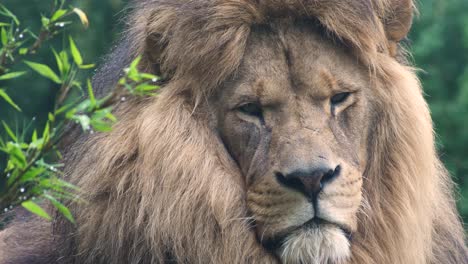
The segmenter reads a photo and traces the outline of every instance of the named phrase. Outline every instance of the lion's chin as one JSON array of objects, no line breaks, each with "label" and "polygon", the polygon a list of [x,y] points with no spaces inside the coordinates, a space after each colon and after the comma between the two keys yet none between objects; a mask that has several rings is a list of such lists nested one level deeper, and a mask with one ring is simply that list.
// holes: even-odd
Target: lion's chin
[{"label": "lion's chin", "polygon": [[329,225],[322,225],[311,228],[302,228],[295,231],[286,237],[281,246],[277,249],[277,253],[283,264],[295,264],[310,263],[314,264],[327,263],[340,264],[345,263],[350,256],[350,246],[349,241],[344,231],[335,226]]}]

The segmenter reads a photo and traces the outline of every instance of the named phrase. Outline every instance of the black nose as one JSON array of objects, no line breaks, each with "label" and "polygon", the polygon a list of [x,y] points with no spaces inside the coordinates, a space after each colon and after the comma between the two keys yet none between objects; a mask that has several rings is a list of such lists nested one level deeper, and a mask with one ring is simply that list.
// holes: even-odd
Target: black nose
[{"label": "black nose", "polygon": [[276,173],[276,176],[279,182],[287,187],[294,189],[303,193],[307,196],[312,198],[316,196],[322,189],[324,184],[331,181],[335,178],[339,176],[341,169],[340,165],[333,168],[329,166],[319,166],[311,169],[303,170],[296,170],[292,172],[287,174],[283,174],[279,172]]}]

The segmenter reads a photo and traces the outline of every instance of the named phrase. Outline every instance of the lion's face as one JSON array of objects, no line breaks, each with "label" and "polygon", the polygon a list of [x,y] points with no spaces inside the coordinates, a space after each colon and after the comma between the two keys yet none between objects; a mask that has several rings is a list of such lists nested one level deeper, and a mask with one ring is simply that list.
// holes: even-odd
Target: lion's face
[{"label": "lion's face", "polygon": [[227,149],[240,168],[245,177],[248,207],[255,222],[255,230],[258,238],[265,247],[273,251],[286,263],[339,263],[350,255],[350,237],[357,227],[357,212],[361,203],[362,179],[366,156],[367,126],[369,88],[368,71],[342,48],[337,46],[309,27],[302,25],[280,26],[276,29],[258,28],[253,31],[239,72],[225,86],[214,100],[218,130]]}]

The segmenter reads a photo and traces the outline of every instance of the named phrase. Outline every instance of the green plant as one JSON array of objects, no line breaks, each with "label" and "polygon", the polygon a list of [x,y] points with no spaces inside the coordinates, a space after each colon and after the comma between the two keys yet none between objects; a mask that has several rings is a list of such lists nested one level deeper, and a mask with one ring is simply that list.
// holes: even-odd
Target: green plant
[{"label": "green plant", "polygon": [[[108,132],[117,120],[112,113],[112,106],[126,96],[150,96],[159,88],[155,83],[159,77],[150,74],[140,73],[138,69],[139,57],[131,64],[118,84],[110,93],[102,98],[95,98],[90,80],[79,76],[81,72],[93,68],[94,64],[85,64],[80,51],[72,37],[67,34],[67,27],[75,22],[70,15],[76,14],[83,26],[88,27],[87,16],[82,10],[74,7],[65,7],[67,0],[52,0],[50,16],[41,16],[42,27],[37,34],[22,26],[20,20],[8,9],[0,3],[0,15],[6,22],[0,21],[0,37],[2,45],[0,51],[0,81],[6,81],[14,88],[15,81],[31,72],[50,80],[55,91],[54,109],[48,114],[48,118],[42,129],[34,128],[31,133],[27,128],[13,128],[2,119],[0,130],[0,150],[4,155],[0,157],[0,164],[6,164],[4,169],[0,174],[0,214],[8,211],[19,205],[36,214],[47,219],[52,219],[41,206],[42,202],[48,201],[69,220],[73,222],[72,212],[62,203],[66,200],[80,200],[78,188],[61,179],[61,156],[58,144],[65,137],[71,122],[79,124],[84,132]],[[38,50],[48,48],[55,59],[55,65],[51,66],[35,61],[35,56]],[[50,46],[48,41],[59,36],[66,37],[66,47],[59,52]],[[10,98],[6,88],[0,88],[0,97],[16,110],[21,112],[21,107]],[[26,64],[29,71],[11,71],[16,64]]]}]

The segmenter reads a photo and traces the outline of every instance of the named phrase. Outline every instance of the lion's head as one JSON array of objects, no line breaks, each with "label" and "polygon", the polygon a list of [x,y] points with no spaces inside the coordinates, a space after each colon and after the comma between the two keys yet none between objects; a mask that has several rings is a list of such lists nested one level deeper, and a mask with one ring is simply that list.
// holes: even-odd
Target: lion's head
[{"label": "lion's head", "polygon": [[452,183],[436,155],[429,112],[413,69],[407,65],[399,42],[407,35],[412,21],[413,3],[409,0],[300,0],[296,1],[246,0],[137,0],[129,21],[129,30],[109,62],[97,75],[94,84],[100,89],[113,86],[120,71],[137,55],[143,55],[141,70],[162,75],[165,81],[159,95],[155,98],[128,100],[118,106],[116,112],[120,119],[111,133],[88,136],[68,153],[66,174],[82,191],[87,204],[71,204],[76,215],[77,226],[58,220],[54,225],[53,248],[58,248],[51,258],[70,263],[280,263],[387,264],[468,263],[463,231],[453,204]]},{"label": "lion's head", "polygon": [[310,21],[304,21],[287,23],[253,28],[238,74],[225,83],[210,103],[216,116],[216,128],[228,152],[237,163],[245,179],[247,205],[255,223],[255,231],[260,242],[276,252],[288,263],[338,261],[350,256],[349,239],[357,227],[357,213],[361,204],[363,175],[366,165],[372,101],[375,96],[367,68],[354,59],[344,48],[326,39],[314,23]]}]

